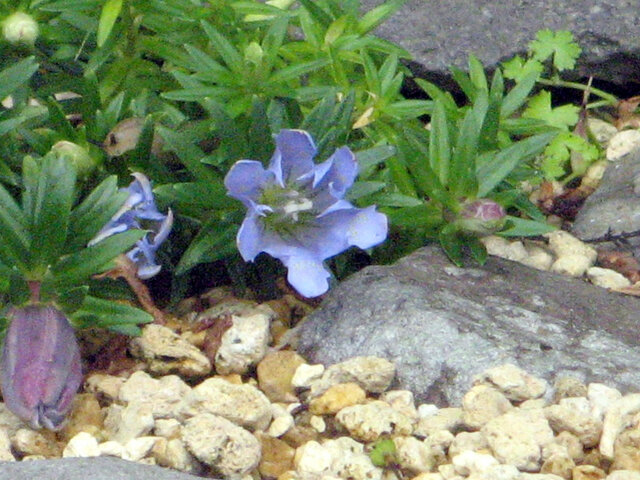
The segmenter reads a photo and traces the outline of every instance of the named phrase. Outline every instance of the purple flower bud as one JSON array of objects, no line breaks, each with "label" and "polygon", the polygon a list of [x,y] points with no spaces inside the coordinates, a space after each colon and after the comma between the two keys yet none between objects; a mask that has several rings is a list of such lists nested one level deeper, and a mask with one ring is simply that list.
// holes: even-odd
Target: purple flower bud
[{"label": "purple flower bud", "polygon": [[11,309],[8,316],[10,322],[5,337],[0,364],[1,386],[5,404],[14,414],[34,428],[60,429],[72,405],[73,399],[82,381],[81,360],[78,344],[72,327],[65,316],[53,306],[39,305],[29,305],[24,307]]},{"label": "purple flower bud", "polygon": [[456,223],[463,230],[469,233],[486,235],[494,233],[503,228],[506,220],[506,211],[501,205],[490,199],[479,199],[466,204],[463,208]]}]

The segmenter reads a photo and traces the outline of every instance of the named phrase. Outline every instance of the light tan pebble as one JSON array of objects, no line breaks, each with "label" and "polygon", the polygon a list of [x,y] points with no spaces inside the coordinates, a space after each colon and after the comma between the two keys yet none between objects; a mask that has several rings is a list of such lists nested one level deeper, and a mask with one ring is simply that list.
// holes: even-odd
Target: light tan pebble
[{"label": "light tan pebble", "polygon": [[597,260],[597,252],[595,249],[564,230],[557,230],[544,235],[548,240],[550,250],[559,258],[570,256],[577,256],[586,257],[591,265]]},{"label": "light tan pebble", "polygon": [[181,440],[176,438],[168,440],[160,437],[151,450],[150,455],[154,459],[156,464],[161,466],[188,473],[198,474],[202,473],[203,467],[188,451]]},{"label": "light tan pebble", "polygon": [[46,457],[45,457],[41,455],[29,455],[22,458],[21,461],[27,461],[42,460],[46,460]]},{"label": "light tan pebble", "polygon": [[186,415],[193,416],[202,413],[208,413],[221,416],[241,426],[254,430],[265,430],[272,419],[272,412],[271,405],[267,397],[255,387],[250,385],[235,385],[219,378],[209,378],[197,385],[186,395],[185,402],[186,406],[185,411]]},{"label": "light tan pebble", "polygon": [[143,437],[135,438],[127,442],[124,446],[123,459],[131,461],[139,461],[150,453],[155,444],[159,442],[163,442],[166,444],[166,439],[162,437],[144,436]]},{"label": "light tan pebble", "polygon": [[447,480],[451,480],[452,478],[456,478],[460,477],[456,472],[453,464],[444,464],[438,466],[438,472]]},{"label": "light tan pebble", "polygon": [[124,447],[120,442],[110,440],[110,441],[103,442],[98,444],[99,452],[100,452],[99,456],[111,456],[121,458],[124,452]]},{"label": "light tan pebble", "polygon": [[[113,434],[109,436],[109,439],[116,440],[125,445],[131,439],[146,435],[151,432],[154,426],[154,422],[152,410],[153,406],[147,403],[142,403],[132,402],[119,411],[115,405],[111,405],[107,410],[108,412],[105,421],[105,427],[109,426],[110,421],[114,421],[114,426],[108,430],[113,430]],[[113,412],[114,416],[110,417]]]},{"label": "light tan pebble", "polygon": [[607,476],[605,480],[640,480],[640,472],[636,471],[624,470],[612,471],[608,476]]},{"label": "light tan pebble", "polygon": [[287,410],[285,406],[273,403],[271,407],[273,419],[266,433],[272,437],[279,437],[283,435],[293,427],[295,423],[292,415]]},{"label": "light tan pebble", "polygon": [[426,437],[433,432],[443,430],[448,430],[453,433],[455,433],[462,426],[463,412],[462,408],[456,407],[449,407],[440,409],[433,415],[420,418],[415,428],[414,433],[416,435]]},{"label": "light tan pebble", "polygon": [[0,402],[0,428],[4,430],[10,437],[16,433],[19,429],[25,428],[25,424],[14,414],[7,408],[4,402]]},{"label": "light tan pebble", "polygon": [[343,383],[332,386],[319,396],[311,399],[309,403],[309,411],[315,415],[334,415],[343,408],[363,403],[366,397],[366,392],[356,383]]},{"label": "light tan pebble", "polygon": [[508,400],[516,402],[521,402],[526,400],[538,398],[544,395],[547,385],[545,381],[529,374],[515,365],[511,364],[505,364],[491,368],[474,377],[474,385],[484,384],[492,386],[504,395]]},{"label": "light tan pebble", "polygon": [[553,474],[539,473],[528,473],[522,472],[518,478],[518,480],[563,480],[563,478],[559,476]]},{"label": "light tan pebble", "polygon": [[608,144],[606,151],[606,159],[612,162],[618,161],[636,149],[640,146],[640,131],[636,129],[621,130],[610,138]]},{"label": "light tan pebble", "polygon": [[257,467],[260,459],[261,449],[259,441],[250,432],[222,417],[206,413],[202,413],[187,420],[182,430],[182,439],[188,451],[206,465],[213,466],[224,476],[235,477],[246,474]]},{"label": "light tan pebble", "polygon": [[480,239],[485,246],[489,254],[514,261],[521,261],[527,258],[528,254],[522,242],[518,241],[509,242],[506,238],[490,235],[492,236],[487,236]]},{"label": "light tan pebble", "polygon": [[565,448],[570,457],[577,463],[581,463],[584,458],[584,451],[583,446],[577,436],[567,431],[563,431],[565,432],[561,432],[554,438],[553,443]]},{"label": "light tan pebble", "polygon": [[331,474],[338,478],[357,480],[382,480],[383,474],[383,470],[373,464],[371,459],[367,453],[365,453],[363,445],[348,437],[342,437],[325,441],[323,445],[332,456]]},{"label": "light tan pebble", "polygon": [[170,419],[159,419],[155,420],[153,431],[154,435],[164,437],[168,439],[179,438],[180,434],[181,424],[178,420],[172,418]]},{"label": "light tan pebble", "polygon": [[310,388],[313,383],[321,378],[325,370],[325,366],[320,364],[314,365],[302,364],[296,369],[292,379],[292,385],[297,388]]},{"label": "light tan pebble", "polygon": [[391,390],[382,393],[380,396],[380,400],[384,401],[390,405],[393,408],[414,421],[414,422],[418,420],[418,413],[415,406],[413,392],[406,390]]},{"label": "light tan pebble", "polygon": [[515,409],[489,421],[481,430],[490,446],[497,460],[501,463],[514,465],[520,470],[530,472],[538,470],[541,462],[541,450],[543,446],[553,441],[553,433],[542,410],[521,410]]},{"label": "light tan pebble", "polygon": [[434,432],[427,438],[423,442],[429,449],[436,460],[436,464],[444,463],[447,458],[447,453],[454,439],[454,435],[447,430],[440,430],[442,431]]},{"label": "light tan pebble", "polygon": [[490,453],[490,449],[486,439],[481,432],[460,432],[454,438],[449,448],[449,454],[450,458],[465,451],[474,451],[480,453]]},{"label": "light tan pebble", "polygon": [[358,440],[368,442],[377,440],[381,434],[402,435],[410,435],[413,430],[412,422],[404,415],[391,408],[387,403],[377,400],[363,405],[356,405],[342,409],[337,414],[335,418],[342,425]]},{"label": "light tan pebble", "polygon": [[543,473],[554,474],[566,480],[571,480],[572,476],[572,471],[575,466],[573,459],[569,456],[568,452],[564,455],[552,455],[544,461],[539,472]]},{"label": "light tan pebble", "polygon": [[393,438],[396,450],[396,457],[401,468],[409,470],[410,473],[414,474],[431,471],[436,466],[436,459],[430,447],[413,436],[398,436]]},{"label": "light tan pebble", "polygon": [[521,474],[517,468],[511,465],[492,465],[485,470],[471,473],[465,480],[518,480]]},{"label": "light tan pebble", "polygon": [[599,480],[604,479],[607,475],[603,470],[597,467],[590,465],[581,465],[574,468],[572,472],[572,480]]},{"label": "light tan pebble", "polygon": [[474,430],[480,429],[484,425],[493,418],[497,417],[514,408],[504,394],[493,387],[484,384],[473,386],[464,396],[462,400],[463,416],[463,424],[468,428]]},{"label": "light tan pebble", "polygon": [[523,410],[526,409],[540,409],[546,407],[548,403],[546,399],[542,398],[536,398],[538,399],[533,399],[527,400],[518,405],[519,408]]},{"label": "light tan pebble", "polygon": [[486,470],[491,466],[497,465],[499,462],[492,455],[479,453],[467,450],[452,458],[452,463],[454,466],[456,473],[464,476],[468,476],[472,473],[479,472]]},{"label": "light tan pebble", "polygon": [[55,458],[61,455],[62,448],[56,439],[55,433],[50,431],[44,430],[36,431],[29,428],[24,428],[17,431],[11,438],[11,446],[15,452],[21,456],[30,455],[40,455],[46,458]]},{"label": "light tan pebble", "polygon": [[11,441],[9,436],[7,432],[4,428],[0,428],[0,462],[7,461],[15,461],[15,458],[11,450]]},{"label": "light tan pebble", "polygon": [[354,382],[361,386],[365,391],[373,393],[381,393],[388,389],[395,375],[395,367],[393,363],[386,359],[372,356],[363,356],[359,357],[355,357],[328,367],[321,378],[313,383],[311,387],[311,398],[324,393],[330,386],[342,383]]},{"label": "light tan pebble", "polygon": [[603,288],[612,289],[617,289],[626,287],[631,285],[631,282],[623,275],[613,270],[599,267],[591,267],[586,272],[587,278],[595,285]]},{"label": "light tan pebble", "polygon": [[132,339],[129,349],[132,355],[147,362],[149,371],[158,375],[164,375],[176,373],[186,377],[197,377],[209,374],[212,368],[211,362],[200,350],[178,336],[173,330],[159,324],[148,324],[143,327],[141,335]]},{"label": "light tan pebble", "polygon": [[290,446],[285,442],[279,439],[260,433],[256,435],[261,444],[262,453],[258,469],[262,477],[276,478],[288,471],[293,470],[294,464],[295,449]]},{"label": "light tan pebble", "polygon": [[99,373],[93,373],[86,379],[84,386],[85,391],[91,393],[98,395],[107,401],[115,401],[118,397],[120,388],[127,378]]},{"label": "light tan pebble", "polygon": [[612,405],[622,397],[621,392],[614,388],[605,385],[601,383],[590,383],[588,387],[587,397],[591,406],[592,412],[594,416],[603,420],[606,413],[610,407]]},{"label": "light tan pebble", "polygon": [[562,431],[569,431],[578,437],[583,445],[588,448],[597,445],[602,431],[602,421],[598,418],[592,415],[589,401],[584,397],[574,397],[572,398],[564,398],[560,400],[559,404],[550,406],[545,408],[545,414],[553,430],[558,433]]},{"label": "light tan pebble", "polygon": [[324,475],[329,473],[331,468],[333,459],[330,451],[316,441],[310,441],[297,448],[294,457],[294,462],[295,470],[302,475]]},{"label": "light tan pebble", "polygon": [[119,400],[125,404],[134,402],[148,404],[152,407],[151,411],[154,418],[180,418],[185,407],[184,403],[184,399],[192,388],[184,382],[181,378],[175,375],[168,375],[156,379],[152,377],[144,371],[137,371],[132,374],[121,387],[119,393]]},{"label": "light tan pebble", "polygon": [[553,390],[554,388],[553,402],[558,403],[561,399],[569,397],[587,397],[587,387],[583,382],[576,378],[571,376],[561,376],[555,379]]},{"label": "light tan pebble", "polygon": [[319,433],[323,433],[326,429],[326,423],[322,417],[316,415],[312,415],[309,420],[309,423],[311,427]]},{"label": "light tan pebble", "polygon": [[439,409],[436,405],[432,404],[420,404],[417,409],[418,419],[429,417],[435,415],[439,410]]},{"label": "light tan pebble", "polygon": [[613,136],[618,133],[618,129],[610,123],[600,119],[594,118],[588,118],[588,127],[590,131],[594,137],[602,146],[606,147],[606,145]]},{"label": "light tan pebble", "polygon": [[585,272],[594,264],[588,257],[581,255],[565,255],[555,260],[551,266],[550,271],[557,273],[574,277],[579,277],[585,274]]},{"label": "light tan pebble", "polygon": [[247,313],[241,316],[232,315],[232,326],[224,332],[214,360],[216,371],[221,374],[237,373],[242,374],[246,373],[250,367],[258,364],[266,355],[270,338],[269,324],[275,316],[275,312],[269,308],[256,307],[251,313]]},{"label": "light tan pebble", "polygon": [[445,479],[440,473],[436,473],[433,472],[429,473],[421,473],[412,478],[411,480],[445,480]]},{"label": "light tan pebble", "polygon": [[95,395],[91,393],[81,393],[76,395],[73,401],[73,405],[67,422],[60,434],[63,440],[67,441],[81,431],[90,433],[98,438],[102,433],[105,414],[100,405]]},{"label": "light tan pebble", "polygon": [[600,453],[605,457],[612,460],[614,456],[614,443],[618,435],[625,427],[628,417],[640,411],[640,394],[637,393],[624,396],[614,402],[606,413],[604,418],[602,434],[599,447]]},{"label": "light tan pebble", "polygon": [[534,246],[524,245],[527,252],[527,256],[521,260],[521,263],[527,266],[543,271],[548,271],[551,267],[554,261],[554,257],[546,250],[538,246]]},{"label": "light tan pebble", "polygon": [[80,432],[69,441],[62,453],[62,458],[75,457],[95,457],[100,455],[97,439],[87,432]]},{"label": "light tan pebble", "polygon": [[295,352],[290,350],[282,350],[267,354],[260,362],[257,367],[257,372],[258,384],[262,392],[273,402],[294,402],[298,400],[295,394],[295,388],[292,384],[292,379],[298,367],[306,362],[305,360]]},{"label": "light tan pebble", "polygon": [[640,471],[640,429],[624,430],[617,438],[615,442],[613,463],[611,467],[614,470],[633,470]]}]

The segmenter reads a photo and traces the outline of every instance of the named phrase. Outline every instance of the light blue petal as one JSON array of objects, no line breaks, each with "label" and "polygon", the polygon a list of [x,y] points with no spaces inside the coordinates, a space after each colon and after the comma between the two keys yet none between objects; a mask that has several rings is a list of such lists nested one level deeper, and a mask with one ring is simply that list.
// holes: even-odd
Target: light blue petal
[{"label": "light blue petal", "polygon": [[269,168],[276,176],[277,181],[281,186],[290,185],[312,172],[314,167],[313,159],[317,150],[312,138],[307,132],[300,130],[290,130],[284,129],[275,137],[276,147],[276,151],[273,156],[270,163]]},{"label": "light blue petal", "polygon": [[167,214],[161,224],[157,232],[153,236],[152,245],[157,248],[165,241],[169,234],[172,228],[173,222],[173,214],[171,209],[169,209]]},{"label": "light blue petal", "polygon": [[349,244],[364,249],[370,248],[381,243],[386,239],[388,232],[388,221],[386,215],[376,211],[374,205],[363,209],[359,209],[358,213],[351,221],[347,229],[347,235]]},{"label": "light blue petal", "polygon": [[298,291],[302,295],[306,297],[316,297],[326,292],[329,288],[329,284],[328,280],[331,276],[330,272],[325,268],[322,262],[311,256],[292,256],[281,259],[283,263],[288,269],[287,279],[290,285]]},{"label": "light blue petal", "polygon": [[332,205],[335,201],[343,198],[346,192],[353,184],[358,173],[358,166],[354,154],[346,147],[342,147],[335,152],[329,159],[316,167],[312,196],[315,208],[322,211]]},{"label": "light blue petal", "polygon": [[224,179],[224,183],[229,195],[243,202],[249,208],[251,200],[256,203],[264,186],[275,181],[273,173],[265,169],[260,162],[252,160],[240,160],[234,164]]},{"label": "light blue petal", "polygon": [[245,218],[238,232],[236,239],[237,247],[242,257],[245,261],[253,261],[258,254],[264,251],[264,229],[259,217],[256,213],[250,213]]}]

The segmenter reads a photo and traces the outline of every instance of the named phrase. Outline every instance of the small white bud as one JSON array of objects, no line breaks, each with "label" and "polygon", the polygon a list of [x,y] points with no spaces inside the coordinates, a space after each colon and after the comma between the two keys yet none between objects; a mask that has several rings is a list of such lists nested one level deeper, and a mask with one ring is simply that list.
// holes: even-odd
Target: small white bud
[{"label": "small white bud", "polygon": [[38,35],[39,31],[38,23],[29,15],[23,12],[15,12],[4,20],[2,27],[3,37],[9,42],[14,44],[19,43],[33,45]]}]

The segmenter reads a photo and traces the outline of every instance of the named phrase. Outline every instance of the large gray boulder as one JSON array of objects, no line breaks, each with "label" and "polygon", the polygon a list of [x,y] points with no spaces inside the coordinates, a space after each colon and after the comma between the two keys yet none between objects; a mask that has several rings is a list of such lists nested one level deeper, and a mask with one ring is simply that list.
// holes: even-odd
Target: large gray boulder
[{"label": "large gray boulder", "polygon": [[312,362],[331,364],[359,355],[376,355],[394,361],[397,368],[397,387],[412,390],[419,401],[447,405],[457,404],[471,385],[472,377],[490,367],[510,362],[552,382],[556,376],[566,374],[587,381],[605,382],[626,392],[640,389],[640,299],[610,292],[577,279],[540,271],[506,260],[490,257],[484,267],[456,268],[446,257],[437,245],[420,249],[390,266],[367,267],[336,287],[301,328],[299,351]]},{"label": "large gray boulder", "polygon": [[[584,50],[578,73],[617,83],[640,82],[640,44],[638,40],[638,26],[640,22],[640,11],[637,1],[621,0],[515,0],[505,1],[471,0],[408,0],[404,6],[377,30],[378,34],[401,45],[412,54],[419,74],[436,80],[449,75],[448,68],[452,64],[466,69],[468,54],[473,53],[491,70],[500,62],[524,51],[539,29],[570,30]],[[383,0],[362,0],[363,11],[380,4]]]},{"label": "large gray boulder", "polygon": [[201,478],[161,467],[146,465],[127,461],[112,457],[97,457],[93,458],[69,458],[53,460],[38,460],[23,462],[0,462],[0,479],[5,480],[132,480],[196,480]]}]

